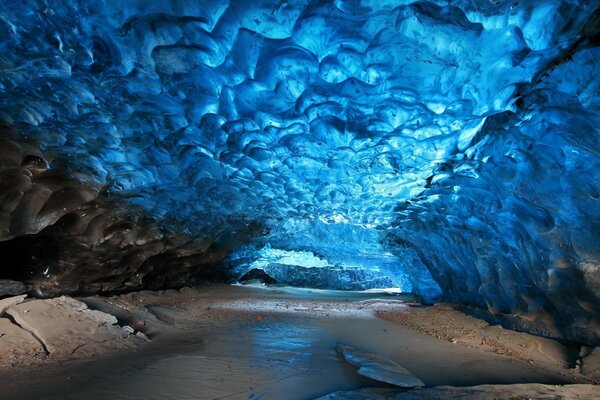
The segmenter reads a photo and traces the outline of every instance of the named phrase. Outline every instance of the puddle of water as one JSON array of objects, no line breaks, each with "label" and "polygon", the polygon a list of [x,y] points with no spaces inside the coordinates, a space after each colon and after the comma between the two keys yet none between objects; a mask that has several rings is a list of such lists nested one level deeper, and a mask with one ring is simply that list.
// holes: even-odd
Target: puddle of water
[{"label": "puddle of water", "polygon": [[[29,377],[17,397],[5,397],[0,394],[0,398],[57,400],[84,399],[88,400],[101,399],[121,400],[138,399],[152,400],[179,399],[308,399],[341,389],[348,390],[368,386],[387,386],[356,375],[356,368],[342,361],[335,352],[336,339],[327,330],[307,324],[301,319],[284,319],[266,318],[263,322],[240,328],[202,334],[202,340],[195,340],[189,335],[182,337],[155,354],[132,354],[126,359],[117,356],[100,360],[96,363],[81,363],[78,369],[73,366],[54,367],[38,375]],[[35,388],[47,387],[44,391]]]}]

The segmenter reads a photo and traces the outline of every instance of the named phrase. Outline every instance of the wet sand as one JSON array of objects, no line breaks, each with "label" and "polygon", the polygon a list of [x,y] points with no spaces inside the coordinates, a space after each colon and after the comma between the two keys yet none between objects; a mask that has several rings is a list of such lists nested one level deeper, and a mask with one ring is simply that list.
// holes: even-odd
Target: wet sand
[{"label": "wet sand", "polygon": [[[41,357],[32,365],[17,362],[0,369],[1,399],[312,399],[337,391],[347,391],[366,387],[389,388],[393,386],[363,377],[356,373],[357,368],[344,361],[334,349],[341,343],[391,359],[409,370],[428,386],[471,386],[485,384],[541,383],[552,384],[594,383],[592,379],[571,368],[572,355],[558,344],[524,334],[501,330],[448,307],[440,306],[431,313],[413,303],[407,297],[291,289],[267,290],[245,287],[217,286],[208,288],[160,292],[143,292],[108,298],[97,297],[81,299],[91,307],[115,315],[121,325],[129,325],[149,335],[151,342],[137,346],[125,346],[119,351],[88,353],[84,359]],[[449,321],[453,318],[459,328],[470,331],[462,334],[436,319]],[[503,346],[489,345],[490,334]],[[520,352],[501,350],[506,349],[535,349]],[[478,331],[484,333],[477,344]]]}]

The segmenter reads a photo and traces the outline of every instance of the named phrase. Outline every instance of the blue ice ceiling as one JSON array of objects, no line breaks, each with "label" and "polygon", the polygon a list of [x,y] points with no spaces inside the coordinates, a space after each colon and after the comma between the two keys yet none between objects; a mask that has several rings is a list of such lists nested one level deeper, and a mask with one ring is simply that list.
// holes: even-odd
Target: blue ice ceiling
[{"label": "blue ice ceiling", "polygon": [[216,236],[242,221],[264,224],[264,232],[242,250],[272,248],[312,252],[334,263],[350,263],[354,255],[366,265],[395,269],[400,281],[424,293],[437,292],[436,281],[448,299],[483,307],[497,314],[542,312],[551,315],[535,328],[542,331],[554,323],[597,328],[600,285],[600,99],[599,1],[554,0],[338,1],[111,1],[3,0],[0,15],[0,119],[40,143],[52,166],[66,166],[80,177],[104,186],[108,194],[140,207],[165,226],[196,236]]}]

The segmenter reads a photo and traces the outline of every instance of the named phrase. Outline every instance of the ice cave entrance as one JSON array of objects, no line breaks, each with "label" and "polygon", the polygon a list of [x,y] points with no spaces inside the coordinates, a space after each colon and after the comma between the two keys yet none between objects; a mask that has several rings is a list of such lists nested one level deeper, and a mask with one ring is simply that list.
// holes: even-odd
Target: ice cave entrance
[{"label": "ice cave entrance", "polygon": [[385,231],[369,225],[349,220],[338,220],[332,218],[299,219],[289,218],[283,223],[270,225],[266,234],[232,253],[227,261],[231,275],[232,282],[250,283],[273,286],[291,286],[300,288],[354,291],[381,291],[406,294],[415,292],[425,301],[433,300],[441,296],[441,289],[417,256],[408,250],[394,254],[385,246]]},{"label": "ice cave entrance", "polygon": [[255,252],[251,261],[239,254],[232,257],[232,261],[239,263],[235,269],[238,282],[246,284],[281,285],[315,289],[327,289],[360,291],[365,290],[378,290],[389,293],[408,293],[412,292],[412,286],[405,275],[397,272],[393,275],[390,270],[395,261],[392,254],[371,255],[350,259],[339,262],[334,262],[311,251],[274,248],[267,243],[264,247]]}]

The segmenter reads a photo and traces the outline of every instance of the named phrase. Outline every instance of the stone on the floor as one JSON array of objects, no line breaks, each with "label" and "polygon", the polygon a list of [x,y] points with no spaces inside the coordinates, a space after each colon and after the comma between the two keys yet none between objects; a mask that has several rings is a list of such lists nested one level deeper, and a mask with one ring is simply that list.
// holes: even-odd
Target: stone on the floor
[{"label": "stone on the floor", "polygon": [[394,361],[374,354],[358,350],[350,346],[339,344],[336,349],[344,358],[348,362],[353,365],[359,367],[358,374],[372,379],[402,387],[422,387],[426,385],[406,369]]},{"label": "stone on the floor", "polygon": [[88,309],[86,304],[67,296],[63,296],[55,299],[33,300],[9,307],[6,311],[20,327],[31,333],[44,347],[48,354],[58,356],[69,356],[77,352],[89,354],[97,354],[100,349],[115,348],[120,348],[139,341],[134,335],[129,338],[123,338],[122,329],[117,325],[117,319],[112,315],[99,311]]},{"label": "stone on the floor", "polygon": [[153,297],[160,298],[155,293],[147,291],[142,292],[132,293],[120,296],[107,297],[95,296],[81,299],[91,308],[116,316],[121,323],[131,326],[134,330],[142,330],[146,333],[152,334],[163,329],[168,329],[170,320],[166,323],[158,313],[154,313],[146,307],[144,301],[148,301],[148,297]]},{"label": "stone on the floor", "polygon": [[133,328],[127,325],[123,325],[125,326],[122,326],[122,337],[126,338],[130,336],[129,335],[133,334],[135,331]]},{"label": "stone on the floor", "polygon": [[7,318],[0,318],[0,367],[9,366],[12,363],[25,357],[32,360],[39,355],[44,355],[44,351],[40,343],[29,333],[13,323]]}]

